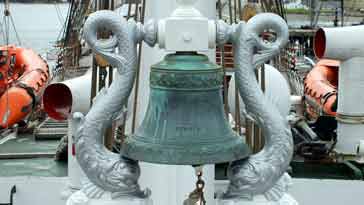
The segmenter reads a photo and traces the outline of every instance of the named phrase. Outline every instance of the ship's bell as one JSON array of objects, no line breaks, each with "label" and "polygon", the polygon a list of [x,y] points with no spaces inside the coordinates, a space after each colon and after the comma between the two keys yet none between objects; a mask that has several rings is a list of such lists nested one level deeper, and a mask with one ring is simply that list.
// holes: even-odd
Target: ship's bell
[{"label": "ship's bell", "polygon": [[223,71],[221,67],[210,62],[206,56],[194,53],[179,53],[167,55],[163,61],[151,67],[150,78],[150,95],[149,102],[145,117],[140,126],[135,133],[127,137],[122,146],[122,154],[127,157],[136,160],[153,163],[183,165],[213,164],[241,159],[249,156],[250,150],[244,142],[244,138],[234,133],[225,117],[222,99]]}]

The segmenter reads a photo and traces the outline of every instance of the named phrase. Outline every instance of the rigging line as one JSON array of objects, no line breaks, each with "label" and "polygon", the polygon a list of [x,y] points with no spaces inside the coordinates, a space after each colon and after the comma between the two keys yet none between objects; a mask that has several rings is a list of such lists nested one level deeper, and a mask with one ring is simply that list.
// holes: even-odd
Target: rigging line
[{"label": "rigging line", "polygon": [[[65,52],[66,54],[65,48],[67,44],[68,40],[68,36],[70,31],[72,13],[75,7],[75,2],[73,1],[72,0],[68,7],[67,16],[65,22],[64,20],[64,25],[58,36],[58,40],[62,40],[59,45],[60,45],[60,51],[57,58],[57,62],[62,62],[60,61],[64,59]],[[63,66],[59,69],[62,70],[63,70]],[[64,73],[63,71],[60,72]]]},{"label": "rigging line", "polygon": [[7,26],[6,18],[4,16],[3,20],[4,24],[4,44],[6,45],[8,41],[8,37]]},{"label": "rigging line", "polygon": [[4,42],[7,46],[9,40],[8,39],[8,32],[7,19],[5,13],[6,10],[4,6],[4,11],[3,22],[4,30],[3,28],[4,32]]},{"label": "rigging line", "polygon": [[[83,13],[82,17],[84,18],[82,21],[82,25],[84,24],[85,20],[84,16],[85,17],[87,17],[88,14],[91,13],[92,9],[92,6],[94,2],[94,0],[90,1],[89,1],[88,5],[86,5],[85,10]],[[83,36],[83,33],[82,26],[79,32],[79,36]]]},{"label": "rigging line", "polygon": [[7,18],[5,17],[7,16],[4,16],[4,20],[5,32],[5,42],[7,46],[9,43],[9,23]]},{"label": "rigging line", "polygon": [[72,18],[75,7],[75,3],[76,2],[72,1],[70,6],[70,10],[68,11],[70,11],[68,15],[67,25],[64,35],[63,43],[64,41],[64,46],[67,45],[69,34],[71,30],[72,26]]},{"label": "rigging line", "polygon": [[61,59],[60,58],[60,55],[63,55],[63,50],[62,46],[64,46],[64,42],[60,42],[61,38],[64,38],[66,34],[66,28],[68,24],[69,14],[70,16],[71,8],[72,4],[71,3],[68,7],[67,14],[66,18],[61,29],[60,29],[59,33],[57,37],[57,43],[59,47],[60,51],[58,55],[57,60]]},{"label": "rigging line", "polygon": [[[6,94],[7,104],[6,102],[7,109],[6,109],[7,111],[6,116],[9,116],[9,111],[10,113],[9,106],[9,94],[8,89],[9,91],[8,76],[8,72],[5,72],[6,82]],[[6,127],[8,130],[9,125],[9,121],[7,117],[7,122]]]},{"label": "rigging line", "polygon": [[219,19],[222,20],[222,4],[221,0],[216,1],[218,2],[218,11]]},{"label": "rigging line", "polygon": [[9,44],[9,38],[10,23],[11,23],[16,36],[17,40],[20,46],[22,44],[18,33],[16,28],[14,20],[11,14],[10,9],[9,2],[7,1],[5,2],[4,11],[4,22],[6,23],[6,27],[5,29],[7,34],[6,40],[6,44]]},{"label": "rigging line", "polygon": [[17,33],[17,29],[16,29],[13,17],[10,15],[9,17],[11,21],[13,27],[17,40],[20,46],[21,44],[22,46],[22,44],[18,31]]},{"label": "rigging line", "polygon": [[83,31],[82,28],[84,24],[85,20],[90,13],[92,13],[93,7],[96,7],[98,3],[93,0],[91,1],[84,2],[84,4],[81,4],[80,7],[76,8],[74,14],[73,21],[73,25],[77,26],[77,32],[79,32],[79,36],[82,36]]},{"label": "rigging line", "polygon": [[61,11],[56,1],[55,0],[54,4],[57,16],[60,23],[62,25],[64,21],[64,17],[62,16]]},{"label": "rigging line", "polygon": [[278,12],[279,10],[279,14],[285,21],[286,19],[285,11],[282,0],[275,0],[277,1],[277,5],[276,5]]},{"label": "rigging line", "polygon": [[141,21],[143,24],[145,19],[146,5],[146,0],[142,0],[142,13],[140,21]]},{"label": "rigging line", "polygon": [[138,1],[136,1],[135,5],[134,18],[136,22],[138,19],[138,9],[139,5]]},{"label": "rigging line", "polygon": [[231,24],[233,23],[232,6],[232,0],[228,0],[229,14],[230,25]]},{"label": "rigging line", "polygon": [[275,10],[274,8],[275,12],[276,13],[283,18],[282,13],[280,9],[279,2],[279,0],[275,0]]},{"label": "rigging line", "polygon": [[56,40],[57,41],[61,40],[61,38],[63,35],[65,31],[66,24],[66,20],[62,25],[61,29],[60,29],[57,37]]},{"label": "rigging line", "polygon": [[10,27],[10,22],[12,26],[17,40],[20,46],[22,44],[17,30],[15,24],[13,17],[10,12],[9,7],[8,5],[7,8],[4,12],[5,12],[5,14],[4,18],[6,19],[7,27],[6,26],[7,32],[7,44],[9,44],[9,40],[10,36],[9,37]]},{"label": "rigging line", "polygon": [[286,10],[285,4],[281,1],[283,0],[280,0],[281,4],[279,5],[281,5],[281,9],[283,13],[284,18],[286,21],[287,22],[288,22]]},{"label": "rigging line", "polygon": [[129,19],[131,15],[131,12],[132,2],[133,1],[129,0],[128,4],[128,8],[127,19]]},{"label": "rigging line", "polygon": [[[4,38],[4,34],[5,36],[4,31],[4,27],[3,22],[0,22],[0,35]],[[2,42],[6,42],[5,41],[3,38],[4,41]]]},{"label": "rigging line", "polygon": [[[223,91],[224,93],[223,97],[224,107],[224,112],[227,118],[228,116],[229,111],[228,104],[228,98],[226,94],[227,92],[227,80],[226,76],[225,59],[225,54],[224,45],[219,45],[221,54],[220,64],[223,70],[224,77],[223,82]],[[226,4],[223,5],[222,2],[222,0],[218,0],[218,1],[219,19],[223,20],[222,11],[224,7]]]},{"label": "rigging line", "polygon": [[237,0],[234,0],[234,23],[237,23]]},{"label": "rigging line", "polygon": [[241,0],[238,0],[238,14],[239,14],[238,18],[238,22],[242,20],[242,7]]},{"label": "rigging line", "polygon": [[341,27],[345,26],[344,25],[345,20],[345,16],[344,13],[345,15],[344,10],[344,0],[341,0]]},{"label": "rigging line", "polygon": [[[10,15],[9,10],[9,4],[8,0],[5,0],[4,21],[5,25],[6,39],[7,52],[9,55],[9,46],[8,48],[9,42],[9,21],[8,16]],[[7,114],[5,115],[8,115],[9,111],[9,94],[10,93],[6,92],[6,97],[7,101],[6,106]],[[8,72],[5,72],[5,76],[6,82],[8,79]],[[8,92],[9,87],[8,83],[6,83],[6,89]],[[8,118],[7,120],[6,129],[8,129]]]},{"label": "rigging line", "polygon": [[[235,87],[235,100],[236,114],[235,112],[236,120],[235,119],[236,123],[235,122],[236,128],[235,126],[238,135],[241,135],[242,133],[242,129],[241,131],[242,126],[241,126],[240,105],[240,97],[238,88],[237,83],[237,81],[234,82],[236,82]],[[237,23],[241,21],[242,19],[241,20],[242,14],[241,16],[242,9],[241,2],[240,0],[236,0],[239,2],[234,1],[239,5],[235,6],[235,10],[237,6],[238,11],[237,11],[239,15],[234,17],[239,19],[235,19],[236,24]]]},{"label": "rigging line", "polygon": [[[4,23],[4,19],[3,17],[1,24],[0,23],[1,29],[1,33],[3,38],[3,42],[5,45],[5,38]],[[1,11],[4,15],[5,8],[4,4],[2,4],[0,5]]]},{"label": "rigging line", "polygon": [[3,39],[3,43],[6,44],[6,29],[5,31],[6,28],[5,17],[4,15],[3,20],[1,26],[2,35]]},{"label": "rigging line", "polygon": [[54,2],[54,5],[56,12],[59,22],[61,22],[61,18],[59,14],[59,13],[56,2]]},{"label": "rigging line", "polygon": [[58,42],[60,40],[62,39],[60,39],[62,35],[62,37],[63,37],[65,33],[67,23],[68,23],[69,16],[71,7],[71,3],[68,7],[67,12],[66,18],[63,24],[63,26],[60,31],[57,37]]}]

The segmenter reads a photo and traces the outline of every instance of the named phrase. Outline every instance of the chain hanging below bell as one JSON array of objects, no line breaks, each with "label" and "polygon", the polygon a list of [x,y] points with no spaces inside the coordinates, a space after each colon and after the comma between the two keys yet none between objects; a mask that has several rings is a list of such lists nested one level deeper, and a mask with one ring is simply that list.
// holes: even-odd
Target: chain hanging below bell
[{"label": "chain hanging below bell", "polygon": [[206,205],[206,201],[204,197],[204,192],[203,192],[205,184],[205,183],[202,179],[202,169],[197,167],[196,169],[197,171],[197,178],[196,187],[194,191],[190,193],[188,199],[185,200],[183,204],[184,205]]}]

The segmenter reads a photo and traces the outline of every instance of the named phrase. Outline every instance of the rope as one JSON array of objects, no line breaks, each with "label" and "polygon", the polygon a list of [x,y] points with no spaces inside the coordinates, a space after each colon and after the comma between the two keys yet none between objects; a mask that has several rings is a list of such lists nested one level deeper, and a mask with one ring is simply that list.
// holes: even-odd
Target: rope
[{"label": "rope", "polygon": [[19,35],[16,29],[13,17],[11,16],[9,16],[14,30],[17,40],[19,45],[22,45],[22,43]]},{"label": "rope", "polygon": [[22,45],[22,43],[19,35],[16,28],[14,20],[11,14],[10,9],[9,3],[7,0],[5,1],[4,10],[4,15],[3,19],[4,25],[4,29],[1,30],[4,31],[5,29],[4,36],[4,41],[7,46],[10,42],[10,33],[9,35],[10,29],[10,23],[14,31],[16,39],[19,45]]},{"label": "rope", "polygon": [[9,35],[8,29],[9,31],[8,26],[8,22],[5,16],[3,18],[3,22],[4,30],[3,28],[4,32],[4,42],[7,46],[9,43],[8,35]]},{"label": "rope", "polygon": [[[10,15],[9,8],[9,4],[8,0],[6,0],[5,3],[4,17],[5,33],[5,41],[7,46],[9,45],[9,18],[8,20],[7,16]],[[7,83],[8,79],[8,72],[5,73],[6,85],[6,100],[7,100],[6,104],[6,108],[7,112],[6,111],[6,116],[8,116],[9,110],[9,94],[8,92],[9,88],[9,84]],[[8,121],[8,117],[7,120],[6,129],[8,129],[9,125]],[[9,55],[9,51],[8,46],[7,48],[7,52]]]},{"label": "rope", "polygon": [[132,3],[133,2],[129,1],[128,6],[127,18],[128,20],[131,16],[131,11]]},{"label": "rope", "polygon": [[[77,35],[75,36],[81,37],[83,33],[82,27],[87,16],[92,11],[95,0],[84,0],[80,2],[78,1],[71,1],[71,2],[68,8],[67,15],[56,41],[61,42],[61,49],[59,55],[58,53],[58,58],[57,63],[58,61],[57,69],[60,71],[57,73],[62,73],[62,79],[65,74],[65,68],[69,68],[69,69],[77,67],[78,69],[78,65],[77,63],[79,56],[74,50],[69,50],[66,48],[73,48],[75,38],[72,38],[72,34]],[[64,61],[73,56],[75,56],[74,60]]]},{"label": "rope", "polygon": [[63,24],[63,27],[61,29],[59,34],[58,35],[57,40],[59,41],[62,35],[63,36],[64,36],[66,31],[66,27],[69,20],[69,16],[71,11],[72,4],[70,4],[70,6],[68,8],[67,15],[65,20]]},{"label": "rope", "polygon": [[55,0],[54,4],[58,19],[61,25],[65,23],[62,23],[65,21],[64,17],[63,17],[59,7],[56,1]]}]

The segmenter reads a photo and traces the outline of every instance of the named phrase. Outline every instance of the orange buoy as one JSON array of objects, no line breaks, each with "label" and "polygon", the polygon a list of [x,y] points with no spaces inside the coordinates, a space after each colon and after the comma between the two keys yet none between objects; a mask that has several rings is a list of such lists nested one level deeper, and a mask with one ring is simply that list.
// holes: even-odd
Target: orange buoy
[{"label": "orange buoy", "polygon": [[321,110],[325,114],[331,116],[336,116],[337,102],[338,73],[340,62],[335,60],[321,59],[315,66],[306,76],[304,81],[304,85],[305,101],[307,106],[307,110],[310,115],[315,118],[319,116]]},{"label": "orange buoy", "polygon": [[0,127],[5,128],[13,125],[23,119],[35,108],[39,101],[39,99],[49,79],[49,69],[47,63],[37,54],[33,50],[9,45],[11,46],[6,46],[0,47],[0,123]]}]

